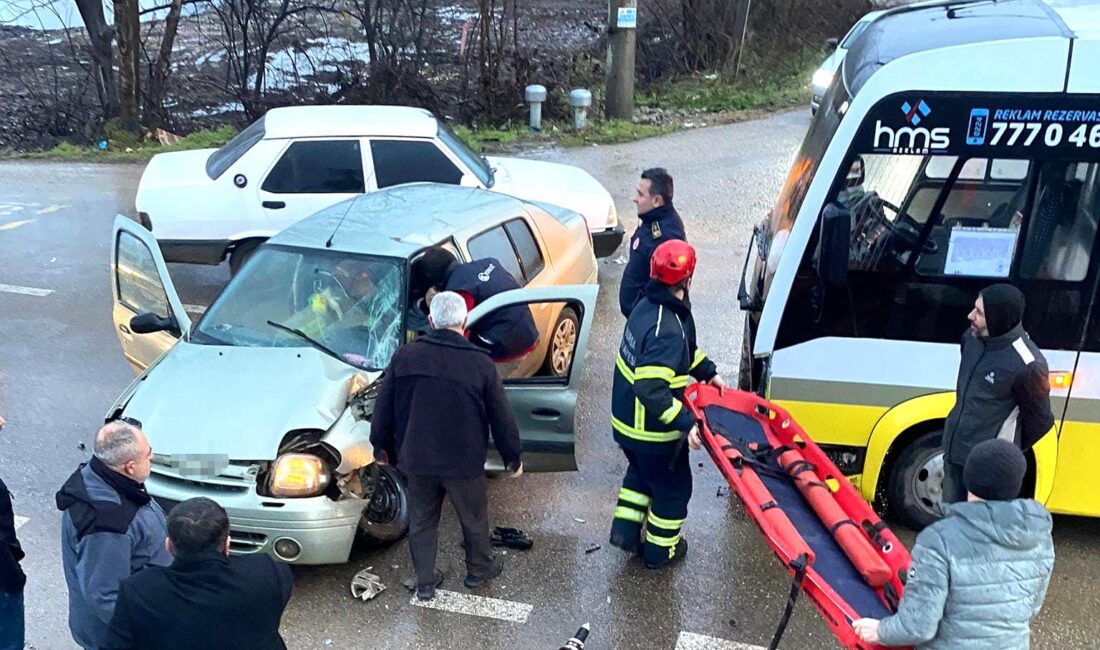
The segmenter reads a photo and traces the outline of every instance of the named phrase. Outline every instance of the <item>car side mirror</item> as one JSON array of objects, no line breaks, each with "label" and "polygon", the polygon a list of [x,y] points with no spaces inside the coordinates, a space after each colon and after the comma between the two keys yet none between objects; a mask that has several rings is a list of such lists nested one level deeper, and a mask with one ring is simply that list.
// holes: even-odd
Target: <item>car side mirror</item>
[{"label": "car side mirror", "polygon": [[161,317],[154,313],[150,312],[146,312],[133,317],[130,322],[130,328],[134,333],[143,334],[149,334],[162,331],[167,331],[178,336],[180,332],[179,324],[173,316]]},{"label": "car side mirror", "polygon": [[839,43],[839,39],[834,37],[826,40],[825,45],[830,50],[834,50],[838,47]]},{"label": "car side mirror", "polygon": [[474,188],[480,188],[481,185],[477,177],[472,174],[466,173],[462,175],[460,180],[459,185],[463,187]]}]

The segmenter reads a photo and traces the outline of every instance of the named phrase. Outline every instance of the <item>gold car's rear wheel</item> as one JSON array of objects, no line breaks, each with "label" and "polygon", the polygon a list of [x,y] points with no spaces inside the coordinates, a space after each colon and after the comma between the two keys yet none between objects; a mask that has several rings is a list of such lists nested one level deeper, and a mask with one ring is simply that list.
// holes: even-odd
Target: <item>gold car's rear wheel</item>
[{"label": "gold car's rear wheel", "polygon": [[543,374],[559,377],[568,375],[576,347],[579,330],[579,320],[575,311],[570,307],[564,307],[558,317],[556,324],[552,330],[546,358],[543,367]]}]

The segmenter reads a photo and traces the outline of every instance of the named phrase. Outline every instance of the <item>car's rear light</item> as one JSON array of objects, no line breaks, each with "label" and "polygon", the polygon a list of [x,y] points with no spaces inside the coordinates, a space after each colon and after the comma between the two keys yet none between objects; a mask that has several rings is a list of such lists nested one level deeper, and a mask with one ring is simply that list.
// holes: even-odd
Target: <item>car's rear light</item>
[{"label": "car's rear light", "polygon": [[1051,389],[1062,390],[1068,389],[1071,387],[1073,378],[1072,372],[1064,371],[1053,371],[1049,373],[1049,380]]},{"label": "car's rear light", "polygon": [[138,220],[140,224],[148,230],[152,231],[152,225],[151,220],[147,212],[138,212]]}]

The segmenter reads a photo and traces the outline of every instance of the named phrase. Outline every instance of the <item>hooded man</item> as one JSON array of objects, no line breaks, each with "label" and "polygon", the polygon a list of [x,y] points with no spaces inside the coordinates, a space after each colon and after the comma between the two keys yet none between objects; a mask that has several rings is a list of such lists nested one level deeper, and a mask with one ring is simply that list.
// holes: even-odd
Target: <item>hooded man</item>
[{"label": "hooded man", "polygon": [[1051,429],[1054,423],[1049,400],[1050,391],[1047,361],[1023,328],[1024,296],[1016,287],[1006,284],[995,284],[981,291],[969,316],[970,328],[962,337],[960,366],[956,392],[956,402],[945,423],[943,445],[945,452],[944,503],[957,503],[967,498],[963,483],[963,472],[969,452],[980,443],[997,438],[1011,442],[1023,450],[1029,449]]},{"label": "hooded man", "polygon": [[884,619],[857,619],[852,626],[863,642],[888,646],[913,646],[918,650],[974,649],[1027,650],[1030,639],[1029,622],[1039,613],[1054,565],[1051,516],[1042,505],[1031,499],[1017,499],[1028,464],[1017,446],[996,438],[976,445],[965,464],[964,477],[968,501],[946,506],[946,517],[923,530],[916,539],[906,586],[897,613]]},{"label": "hooded man", "polygon": [[61,524],[62,563],[69,596],[69,627],[74,640],[86,650],[96,650],[104,646],[122,581],[150,565],[169,566],[173,558],[166,549],[167,525],[164,512],[146,491],[144,483],[151,473],[152,450],[144,433],[135,425],[121,421],[112,421],[103,426],[95,436],[94,455],[89,463],[83,464],[71,475],[56,496],[57,507],[63,512]]}]

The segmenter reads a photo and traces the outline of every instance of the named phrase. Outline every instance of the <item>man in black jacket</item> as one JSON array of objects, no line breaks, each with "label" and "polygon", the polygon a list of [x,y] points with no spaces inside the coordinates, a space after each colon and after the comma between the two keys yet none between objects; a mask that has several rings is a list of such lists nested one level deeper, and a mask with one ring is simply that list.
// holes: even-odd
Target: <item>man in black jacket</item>
[{"label": "man in black jacket", "polygon": [[[25,638],[23,591],[26,582],[26,578],[19,563],[25,555],[16,536],[13,507],[7,486],[0,479],[0,650],[22,650]],[[0,429],[4,424],[4,420],[0,417]]]},{"label": "man in black jacket", "polygon": [[265,554],[229,558],[229,523],[225,510],[209,498],[199,497],[182,502],[173,508],[168,518],[168,537],[165,548],[175,557],[171,567],[150,567],[122,581],[104,649],[116,650],[234,650],[245,648],[256,650],[286,650],[279,633],[280,618],[291,596],[293,577],[288,567]]},{"label": "man in black jacket", "polygon": [[[429,309],[434,296],[443,291],[455,292],[464,299],[467,310],[471,310],[479,304],[495,295],[520,288],[519,283],[497,259],[489,257],[462,264],[445,248],[437,246],[428,249],[413,265],[413,278],[414,292],[423,297],[421,310]],[[513,305],[495,311],[480,321],[469,333],[469,340],[487,351],[496,363],[505,363],[516,360],[532,352],[538,344],[538,331],[529,307],[525,305]]]},{"label": "man in black jacket", "polygon": [[464,584],[473,590],[500,574],[503,562],[491,552],[488,521],[487,490],[484,468],[490,432],[506,468],[518,477],[522,472],[519,432],[496,368],[486,352],[464,339],[467,311],[464,298],[452,292],[442,292],[433,297],[430,314],[432,331],[396,352],[383,378],[372,417],[371,440],[377,459],[400,468],[407,478],[410,514],[409,542],[419,600],[431,600],[442,577],[435,569],[439,519],[444,495],[449,496],[463,529],[467,574]]},{"label": "man in black jacket", "polygon": [[964,501],[967,493],[961,479],[968,454],[978,443],[997,438],[1007,440],[1027,451],[1055,425],[1049,399],[1050,390],[1047,361],[1023,328],[1024,296],[1016,287],[1006,284],[995,284],[981,291],[969,316],[970,328],[962,337],[960,366],[956,392],[956,402],[945,423],[943,445],[945,452],[945,473],[943,498],[948,504]]},{"label": "man in black jacket", "polygon": [[628,318],[633,308],[643,296],[645,288],[650,279],[650,258],[659,245],[670,240],[687,240],[683,222],[672,204],[674,189],[673,179],[663,167],[644,170],[637,186],[634,201],[637,207],[640,222],[630,239],[629,258],[620,283],[619,294],[620,312]]}]

